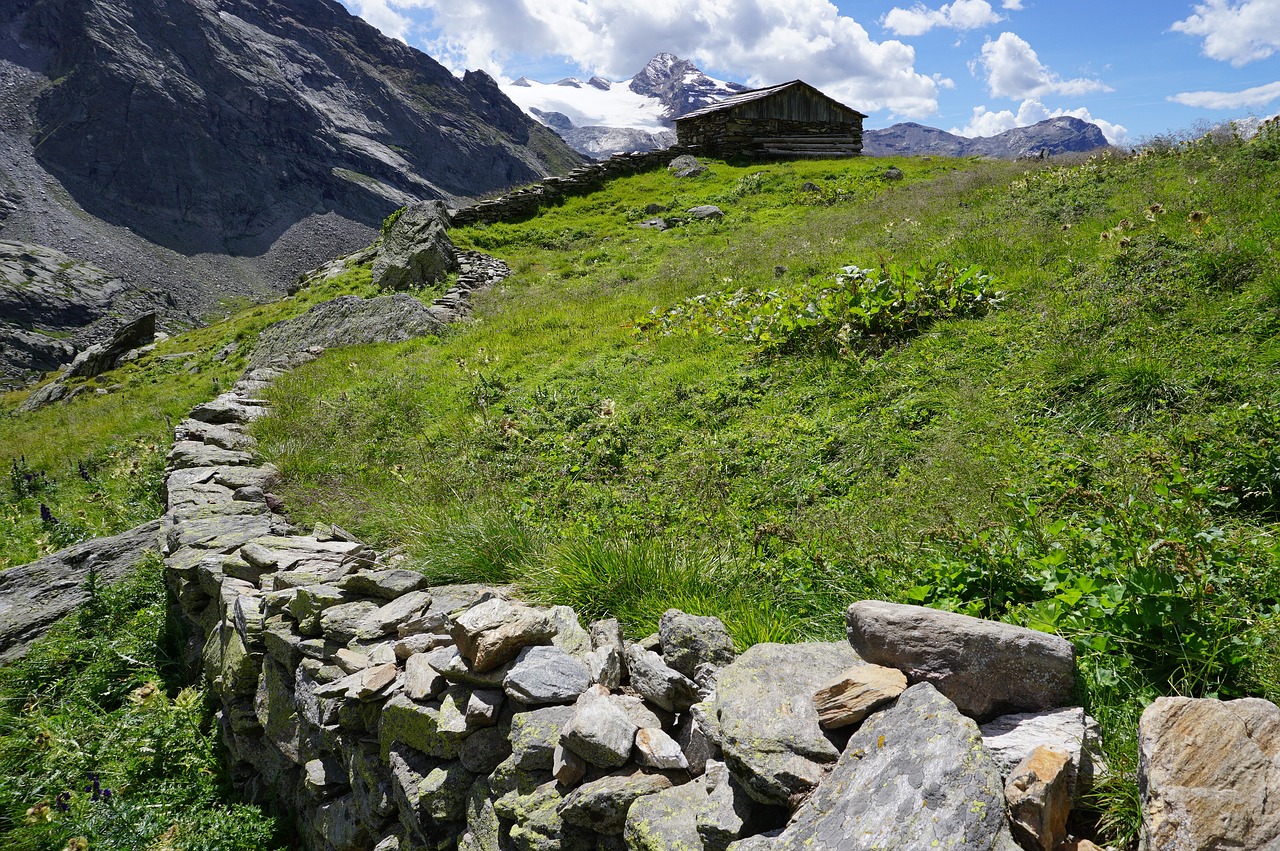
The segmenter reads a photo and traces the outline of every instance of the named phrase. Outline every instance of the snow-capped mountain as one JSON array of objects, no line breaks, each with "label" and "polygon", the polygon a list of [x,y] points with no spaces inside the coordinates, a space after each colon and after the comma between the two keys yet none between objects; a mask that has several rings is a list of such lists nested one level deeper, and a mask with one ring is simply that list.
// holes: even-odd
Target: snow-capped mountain
[{"label": "snow-capped mountain", "polygon": [[646,150],[668,146],[675,141],[673,129],[675,118],[746,89],[744,85],[714,79],[706,75],[691,62],[669,53],[660,53],[631,79],[613,82],[596,76],[584,81],[572,77],[548,84],[521,78],[502,88],[504,93],[520,107],[562,136],[572,148],[589,156],[604,157],[619,151]]}]

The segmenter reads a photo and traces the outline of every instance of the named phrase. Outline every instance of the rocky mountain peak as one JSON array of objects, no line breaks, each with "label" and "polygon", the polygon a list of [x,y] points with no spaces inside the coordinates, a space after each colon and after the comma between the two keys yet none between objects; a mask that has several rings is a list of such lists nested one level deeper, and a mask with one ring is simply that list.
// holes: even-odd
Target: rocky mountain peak
[{"label": "rocky mountain peak", "polygon": [[671,53],[661,52],[649,61],[643,69],[634,76],[629,86],[631,91],[644,96],[656,98],[663,103],[666,119],[672,120],[686,113],[718,101],[736,92],[746,90],[745,86],[735,83],[721,83],[709,77],[691,61],[683,59]]}]

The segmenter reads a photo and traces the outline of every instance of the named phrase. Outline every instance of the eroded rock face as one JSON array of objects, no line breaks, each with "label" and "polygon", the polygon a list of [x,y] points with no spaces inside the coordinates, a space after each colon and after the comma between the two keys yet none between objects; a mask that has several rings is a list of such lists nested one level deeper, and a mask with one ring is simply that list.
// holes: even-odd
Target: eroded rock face
[{"label": "eroded rock face", "polygon": [[1143,796],[1143,847],[1152,851],[1203,851],[1226,848],[1280,848],[1280,723],[1280,706],[1258,699],[1227,701],[1173,697],[1156,699],[1143,713],[1139,726],[1139,783]]},{"label": "eroded rock face", "polygon": [[977,725],[928,683],[910,687],[891,708],[871,716],[853,736],[830,776],[799,809],[774,846],[779,851],[845,851],[857,848],[904,851],[942,847],[963,851],[1017,851],[1005,817],[1004,792],[1000,776],[983,747]]},{"label": "eroded rock face", "polygon": [[1028,629],[939,610],[877,601],[861,601],[850,606],[846,616],[850,644],[865,661],[902,670],[910,683],[929,682],[955,703],[962,713],[982,722],[1009,712],[1043,710],[1075,704],[1075,651],[1066,639]]},{"label": "eroded rock face", "polygon": [[165,301],[160,295],[132,286],[121,278],[78,261],[63,253],[43,246],[11,241],[0,241],[0,389],[21,387],[38,378],[41,373],[54,371],[68,365],[77,353],[110,337],[113,330],[123,324],[119,316],[135,316],[152,311]]}]

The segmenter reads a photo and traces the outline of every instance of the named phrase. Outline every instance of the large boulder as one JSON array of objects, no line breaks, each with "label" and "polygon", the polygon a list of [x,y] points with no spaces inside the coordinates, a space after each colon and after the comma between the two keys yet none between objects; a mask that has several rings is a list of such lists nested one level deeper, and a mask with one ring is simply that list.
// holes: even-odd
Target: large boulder
[{"label": "large boulder", "polygon": [[1261,699],[1225,701],[1163,696],[1147,707],[1139,723],[1139,783],[1143,805],[1142,846],[1151,851],[1205,851],[1228,848],[1280,850],[1280,707]]},{"label": "large boulder", "polygon": [[373,264],[373,280],[382,289],[405,290],[434,284],[459,267],[457,252],[447,233],[449,219],[447,207],[440,201],[430,201],[410,205],[403,209],[383,237]]},{"label": "large boulder", "polygon": [[852,604],[846,614],[849,642],[865,661],[903,670],[910,683],[929,682],[955,703],[961,712],[981,722],[1009,712],[1043,710],[1075,704],[1075,660],[1073,646],[1063,638],[1020,627],[928,608],[867,600]]},{"label": "large boulder", "polygon": [[736,778],[757,802],[794,807],[821,782],[828,768],[840,757],[840,750],[820,727],[818,713],[812,700],[815,690],[860,661],[848,644],[838,643],[760,644],[749,649],[721,671],[713,708],[725,759]]},{"label": "large boulder", "polygon": [[771,845],[779,851],[848,851],[865,848],[880,851],[910,851],[944,847],[954,851],[1017,851],[1006,819],[1003,783],[996,768],[984,750],[977,726],[930,684],[919,684],[905,691],[893,707],[871,716],[851,739],[828,779],[799,807],[785,831]]},{"label": "large boulder", "polygon": [[250,360],[250,369],[312,356],[319,350],[363,344],[397,342],[440,332],[445,325],[426,305],[407,294],[395,293],[390,295],[367,299],[349,295],[318,304],[301,316],[275,323],[262,332]]},{"label": "large boulder", "polygon": [[150,312],[138,317],[117,329],[108,340],[88,347],[77,355],[63,377],[93,377],[114,368],[122,357],[133,350],[149,344],[155,339],[156,329],[156,313]]}]

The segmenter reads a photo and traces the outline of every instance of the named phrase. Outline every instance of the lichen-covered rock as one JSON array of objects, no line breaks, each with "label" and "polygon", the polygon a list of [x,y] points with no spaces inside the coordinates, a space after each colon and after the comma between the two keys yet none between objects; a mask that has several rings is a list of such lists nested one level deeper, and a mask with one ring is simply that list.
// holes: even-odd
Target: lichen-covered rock
[{"label": "lichen-covered rock", "polygon": [[634,851],[703,851],[704,846],[698,832],[698,816],[708,803],[707,794],[701,783],[689,783],[669,788],[640,798],[633,802],[626,817],[623,834],[628,848]]},{"label": "lichen-covered rock", "polygon": [[379,608],[375,603],[368,601],[354,601],[325,608],[320,614],[320,628],[325,637],[335,642],[344,644],[357,637],[362,623]]},{"label": "lichen-covered rock", "polygon": [[414,571],[399,569],[360,570],[343,578],[337,583],[339,588],[361,596],[376,597],[387,601],[391,601],[415,591],[425,591],[429,585],[427,577]]},{"label": "lichen-covered rock", "polygon": [[590,685],[590,675],[586,665],[555,645],[525,647],[519,653],[514,664],[503,681],[503,687],[507,695],[528,705],[562,704],[571,703]]},{"label": "lichen-covered rock", "polygon": [[442,759],[452,759],[457,757],[462,736],[442,732],[439,728],[440,710],[433,706],[417,703],[401,693],[393,696],[384,704],[379,723],[379,739],[385,754],[395,743],[400,742],[425,754]]},{"label": "lichen-covered rock", "polygon": [[1073,646],[1063,638],[1038,631],[924,607],[866,600],[850,605],[846,615],[849,641],[863,660],[903,671],[911,683],[929,682],[955,703],[961,712],[981,722],[1010,712],[1043,710],[1075,704],[1075,659]]},{"label": "lichen-covered rock", "polygon": [[1003,783],[985,750],[977,726],[928,683],[910,687],[891,708],[871,716],[851,739],[828,779],[802,804],[774,846],[779,851],[846,851],[858,848],[903,851],[944,847],[958,851],[1017,851],[1005,814]]},{"label": "lichen-covered rock", "polygon": [[737,656],[736,646],[719,618],[694,616],[675,609],[669,609],[662,615],[659,625],[663,660],[670,667],[692,680],[699,665],[707,662],[715,668],[719,668],[732,662]]},{"label": "lichen-covered rock", "polygon": [[812,697],[816,689],[860,661],[848,644],[838,643],[760,644],[750,648],[720,672],[720,685],[713,705],[719,739],[726,760],[739,782],[761,803],[793,807],[817,786],[830,766],[840,757],[840,751],[821,729]]},{"label": "lichen-covered rock", "polygon": [[606,834],[619,834],[623,831],[629,809],[635,800],[673,786],[672,781],[663,774],[634,771],[621,771],[582,785],[569,794],[559,806],[559,811],[565,822]]},{"label": "lichen-covered rock", "polygon": [[574,708],[570,706],[552,706],[530,711],[514,713],[511,720],[510,740],[515,764],[524,770],[551,770],[554,751],[561,738],[561,732],[574,713]]},{"label": "lichen-covered rock", "polygon": [[466,769],[477,775],[489,775],[505,760],[511,755],[511,746],[508,738],[509,730],[498,727],[488,727],[476,731],[467,736],[460,747],[459,759]]},{"label": "lichen-covered rock", "polygon": [[1280,846],[1280,707],[1261,699],[1225,701],[1162,696],[1146,707],[1139,724],[1139,783],[1143,804],[1142,846],[1151,851],[1205,851],[1229,848],[1274,850]]}]

